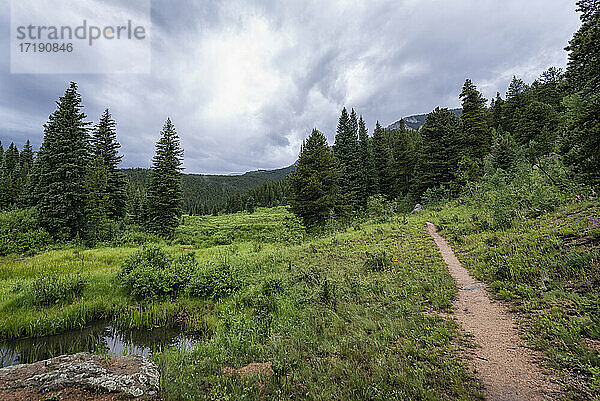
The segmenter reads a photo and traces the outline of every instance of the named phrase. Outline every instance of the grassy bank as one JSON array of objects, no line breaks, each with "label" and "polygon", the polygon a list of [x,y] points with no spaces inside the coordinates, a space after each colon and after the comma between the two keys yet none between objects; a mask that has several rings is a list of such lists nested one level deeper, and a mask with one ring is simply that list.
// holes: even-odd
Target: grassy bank
[{"label": "grassy bank", "polygon": [[488,283],[495,297],[510,302],[514,311],[519,314],[521,327],[527,341],[532,347],[544,351],[544,364],[562,378],[571,398],[581,400],[600,399],[600,205],[596,201],[573,203],[537,217],[516,219],[509,229],[494,229],[493,212],[474,203],[455,203],[446,205],[431,213],[429,217],[450,241],[462,263],[478,278]]},{"label": "grassy bank", "polygon": [[[187,217],[172,245],[165,248],[174,257],[192,250],[201,275],[208,266],[226,265],[235,273],[236,287],[226,296],[193,296],[187,293],[165,299],[138,302],[123,290],[118,274],[125,259],[137,250],[132,247],[56,250],[25,258],[11,257],[2,259],[0,270],[0,336],[4,338],[43,335],[83,326],[100,317],[112,318],[119,324],[131,327],[144,327],[183,323],[187,329],[204,331],[206,338],[193,352],[168,351],[155,356],[162,369],[163,398],[168,399],[255,399],[260,398],[335,399],[473,399],[479,396],[477,382],[467,373],[458,349],[465,344],[454,323],[429,312],[447,310],[455,294],[454,285],[434,244],[424,231],[424,220],[417,217],[408,220],[400,218],[381,223],[364,223],[328,236],[305,238],[301,228],[284,208],[225,216]],[[42,297],[33,287],[53,277],[61,277],[54,286],[74,289],[76,297]],[[223,374],[223,368],[238,369],[252,362],[270,363],[272,374],[246,377]]]}]

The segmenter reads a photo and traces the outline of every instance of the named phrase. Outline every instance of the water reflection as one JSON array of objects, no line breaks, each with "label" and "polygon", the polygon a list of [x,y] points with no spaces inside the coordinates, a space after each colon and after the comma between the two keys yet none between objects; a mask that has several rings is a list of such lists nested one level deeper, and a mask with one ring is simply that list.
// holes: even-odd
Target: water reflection
[{"label": "water reflection", "polygon": [[178,328],[155,328],[150,330],[132,329],[118,329],[106,321],[97,323],[83,329],[66,332],[58,335],[34,338],[27,338],[0,342],[0,350],[1,366],[4,367],[22,363],[31,363],[61,355],[82,352],[105,354],[110,356],[133,355],[131,354],[148,356],[154,351],[169,348],[177,348],[192,349],[195,343],[200,340],[200,335],[184,333]]}]

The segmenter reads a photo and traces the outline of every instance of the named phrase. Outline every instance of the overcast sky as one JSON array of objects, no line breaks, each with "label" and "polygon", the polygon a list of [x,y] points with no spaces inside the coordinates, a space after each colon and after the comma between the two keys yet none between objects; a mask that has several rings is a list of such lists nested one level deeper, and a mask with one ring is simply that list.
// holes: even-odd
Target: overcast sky
[{"label": "overcast sky", "polygon": [[185,168],[188,173],[228,173],[287,166],[296,160],[301,142],[314,126],[324,132],[332,143],[341,107],[353,107],[365,117],[370,133],[377,119],[385,126],[406,115],[426,113],[438,106],[459,107],[458,95],[465,78],[471,78],[489,100],[498,91],[504,94],[513,74],[529,83],[550,66],[566,66],[565,45],[580,25],[573,0],[451,0],[333,1],[318,0],[214,1],[152,0],[152,74],[92,74],[70,75],[42,74],[10,74],[10,17],[8,0],[0,0],[0,51],[5,55],[0,58],[0,138],[5,148],[12,140],[20,146],[29,138],[37,149],[43,138],[42,127],[71,80],[78,82],[89,121],[96,121],[103,109],[109,107],[117,123],[118,138],[122,145],[123,167],[148,167],[164,120],[170,115],[178,131],[185,151]]}]

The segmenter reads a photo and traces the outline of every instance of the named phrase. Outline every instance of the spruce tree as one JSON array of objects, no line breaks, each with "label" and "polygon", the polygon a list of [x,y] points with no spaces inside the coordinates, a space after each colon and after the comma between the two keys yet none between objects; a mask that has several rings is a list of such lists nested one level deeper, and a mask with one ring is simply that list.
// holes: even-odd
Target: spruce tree
[{"label": "spruce tree", "polygon": [[569,58],[566,74],[566,80],[572,95],[564,100],[567,105],[565,134],[562,143],[566,163],[574,168],[588,182],[600,187],[600,49],[600,2],[596,0],[579,0],[577,4],[582,26],[574,35],[566,49],[569,53]]},{"label": "spruce tree", "polygon": [[28,191],[30,178],[32,171],[34,163],[34,153],[31,144],[29,140],[27,140],[22,151],[21,151],[19,159],[20,163],[20,193],[18,203],[22,206],[27,205],[29,197]]},{"label": "spruce tree", "polygon": [[375,163],[372,146],[372,142],[368,135],[367,129],[361,115],[358,125],[358,128],[360,155],[360,161],[361,171],[360,176],[361,180],[360,193],[360,201],[362,206],[366,206],[369,197],[378,193],[378,175],[375,167]]},{"label": "spruce tree", "polygon": [[460,150],[460,143],[458,139],[459,124],[460,122],[456,116],[446,108],[436,108],[433,112],[428,115],[425,123],[420,131],[422,138],[421,153],[418,177],[421,195],[426,189],[437,187],[441,185],[448,186],[453,182],[458,165]]},{"label": "spruce tree", "polygon": [[163,236],[168,237],[172,236],[182,213],[183,196],[182,189],[182,178],[181,178],[183,151],[180,146],[180,141],[174,126],[168,117],[161,132],[161,137],[156,145],[156,151],[152,164],[150,182],[147,193],[149,226],[151,230]]},{"label": "spruce tree", "polygon": [[333,148],[333,153],[336,158],[343,173],[339,182],[341,195],[340,200],[343,205],[349,205],[356,208],[360,205],[360,172],[360,156],[359,151],[356,115],[353,109],[350,117],[344,107],[339,120]]},{"label": "spruce tree", "polygon": [[109,203],[108,178],[108,169],[104,160],[100,157],[95,157],[88,166],[88,170],[85,183],[86,193],[86,229],[85,231],[87,239],[93,241],[99,241],[107,239],[108,211]]},{"label": "spruce tree", "polygon": [[489,153],[492,141],[487,112],[486,104],[486,100],[469,78],[464,83],[461,93],[459,97],[462,101],[461,130],[463,141],[463,154],[477,162],[481,162],[485,156]]},{"label": "spruce tree", "polygon": [[7,208],[15,206],[17,200],[20,194],[20,171],[19,152],[14,143],[11,143],[4,154],[0,174],[1,181],[0,188],[3,194],[2,200],[3,202],[2,208]]},{"label": "spruce tree", "polygon": [[330,151],[325,136],[315,128],[311,134],[303,143],[295,169],[288,177],[290,192],[289,203],[294,214],[301,218],[307,227],[314,227],[324,225],[336,206],[338,189],[338,183],[341,173],[337,160]]},{"label": "spruce tree", "polygon": [[107,171],[107,193],[108,191],[107,212],[109,218],[121,218],[125,216],[126,210],[126,201],[125,178],[122,172],[118,170],[118,166],[123,156],[118,154],[118,150],[121,146],[116,139],[115,121],[112,118],[108,109],[106,109],[95,127],[91,137],[91,143],[92,157],[103,161]]},{"label": "spruce tree", "polygon": [[69,87],[57,103],[57,108],[50,116],[48,121],[44,126],[44,138],[36,160],[35,173],[33,177],[34,201],[39,213],[40,221],[49,233],[56,238],[70,239],[75,237],[83,232],[85,224],[85,183],[86,169],[89,158],[89,147],[88,124],[85,120],[87,116],[82,112],[81,97],[77,90],[77,85],[72,81]]},{"label": "spruce tree", "polygon": [[380,125],[378,121],[377,122],[373,134],[372,140],[375,165],[377,173],[377,179],[380,194],[389,198],[393,198],[394,188],[392,169],[392,156],[389,137],[386,131]]},{"label": "spruce tree", "polygon": [[395,196],[404,196],[408,194],[413,182],[415,168],[418,157],[414,135],[414,131],[406,129],[403,119],[401,121],[400,126],[391,132],[392,150],[392,174],[393,192]]}]

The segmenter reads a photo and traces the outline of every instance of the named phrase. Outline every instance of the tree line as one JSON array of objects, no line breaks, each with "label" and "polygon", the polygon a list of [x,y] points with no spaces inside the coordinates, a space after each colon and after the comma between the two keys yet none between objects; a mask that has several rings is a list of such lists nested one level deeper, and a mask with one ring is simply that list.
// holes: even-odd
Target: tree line
[{"label": "tree line", "polygon": [[139,198],[132,196],[125,177],[118,167],[122,157],[119,153],[120,145],[116,137],[116,124],[107,108],[95,125],[90,127],[76,83],[72,82],[57,103],[57,107],[44,126],[43,142],[35,156],[28,140],[20,153],[12,142],[5,152],[0,145],[0,157],[2,169],[2,190],[0,200],[0,209],[34,208],[41,226],[57,241],[77,239],[100,241],[109,239],[128,218],[150,230],[164,236],[170,236],[177,225],[181,212],[182,199],[181,178],[183,151],[180,146],[179,137],[171,120],[167,119],[160,133],[152,163],[149,186]]},{"label": "tree line", "polygon": [[323,225],[331,216],[340,218],[364,210],[370,197],[380,195],[388,199],[403,199],[404,203],[417,202],[425,195],[438,191],[456,195],[468,184],[481,180],[488,166],[509,171],[519,159],[539,167],[539,160],[550,156],[560,158],[573,174],[573,179],[597,186],[600,182],[600,75],[598,59],[600,55],[600,3],[594,0],[579,0],[576,8],[581,14],[582,26],[568,44],[569,59],[566,71],[551,67],[530,85],[514,76],[503,98],[499,92],[487,107],[487,101],[471,80],[467,78],[459,95],[462,105],[462,114],[458,117],[446,108],[437,108],[427,115],[426,121],[420,130],[409,129],[401,122],[393,129],[383,129],[378,121],[370,137],[363,120],[354,110],[343,109],[339,118],[334,143],[330,148],[324,135],[315,128],[303,143],[295,171],[288,177],[290,190],[289,202],[293,210],[309,226]]}]

